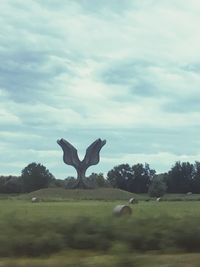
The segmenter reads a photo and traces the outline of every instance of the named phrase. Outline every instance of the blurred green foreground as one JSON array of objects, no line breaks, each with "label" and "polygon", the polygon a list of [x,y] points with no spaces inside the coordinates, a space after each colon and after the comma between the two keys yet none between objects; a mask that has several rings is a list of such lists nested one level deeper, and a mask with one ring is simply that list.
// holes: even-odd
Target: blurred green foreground
[{"label": "blurred green foreground", "polygon": [[112,213],[113,208],[118,204],[127,204],[126,200],[116,201],[91,201],[87,200],[81,201],[59,201],[31,203],[31,200],[19,200],[15,198],[0,200],[0,266],[38,266],[72,266],[99,266],[110,267],[115,266],[119,267],[126,266],[170,267],[179,266],[200,266],[200,217],[199,213],[200,209],[200,201],[165,201],[161,202],[151,201],[141,201],[137,204],[132,206],[133,212],[131,216],[120,218],[114,217]]}]

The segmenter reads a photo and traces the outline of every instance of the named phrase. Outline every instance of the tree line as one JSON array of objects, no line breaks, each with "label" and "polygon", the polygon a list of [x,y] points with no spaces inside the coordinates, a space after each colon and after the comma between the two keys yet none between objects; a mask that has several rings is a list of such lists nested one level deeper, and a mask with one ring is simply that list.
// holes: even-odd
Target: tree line
[{"label": "tree line", "polygon": [[41,164],[33,163],[31,163],[25,167],[22,171],[20,176],[11,176],[13,175],[5,176],[0,176],[0,193],[25,193],[48,187],[51,183],[56,181],[55,177],[51,174],[47,168]]},{"label": "tree line", "polygon": [[[106,179],[102,173],[92,173],[89,177],[85,178],[95,187],[113,187],[135,193],[148,193],[152,196],[160,196],[166,193],[200,193],[200,162],[196,161],[195,163],[183,162],[177,161],[168,172],[157,174],[155,170],[151,168],[149,164],[145,163],[145,164],[138,163],[131,166],[128,164],[121,164],[114,167],[107,173]],[[64,180],[58,179],[55,178],[46,167],[39,163],[29,163],[22,171],[20,176],[0,176],[0,193],[24,193],[34,191],[42,188],[53,187],[65,187],[71,183],[73,183],[75,179],[74,177],[69,177]]]},{"label": "tree line", "polygon": [[107,177],[113,187],[119,188],[130,192],[137,193],[148,193],[152,196],[157,196],[162,195],[165,193],[189,193],[187,192],[196,193],[200,193],[200,162],[196,161],[195,163],[183,162],[177,161],[171,168],[168,172],[157,174],[155,170],[150,168],[149,164],[144,165],[139,163],[135,165],[131,166],[128,164],[122,164],[115,167],[110,171],[108,172]]}]

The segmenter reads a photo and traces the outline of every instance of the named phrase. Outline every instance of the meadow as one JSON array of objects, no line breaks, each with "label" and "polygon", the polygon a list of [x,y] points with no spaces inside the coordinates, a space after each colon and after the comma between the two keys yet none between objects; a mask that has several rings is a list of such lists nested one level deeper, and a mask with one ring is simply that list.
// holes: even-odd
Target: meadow
[{"label": "meadow", "polygon": [[[71,266],[98,266],[115,266],[120,267],[124,266],[173,267],[199,266],[200,258],[200,203],[197,196],[175,196],[179,201],[174,201],[171,196],[166,196],[164,201],[158,202],[154,199],[149,200],[147,196],[136,196],[139,200],[138,204],[131,205],[133,215],[120,218],[113,217],[112,209],[119,204],[128,204],[128,200],[133,194],[118,190],[109,189],[96,192],[65,190],[46,189],[29,194],[15,196],[1,195],[0,200],[0,266],[38,266]],[[30,198],[34,195],[40,198],[40,202],[32,203]]]}]

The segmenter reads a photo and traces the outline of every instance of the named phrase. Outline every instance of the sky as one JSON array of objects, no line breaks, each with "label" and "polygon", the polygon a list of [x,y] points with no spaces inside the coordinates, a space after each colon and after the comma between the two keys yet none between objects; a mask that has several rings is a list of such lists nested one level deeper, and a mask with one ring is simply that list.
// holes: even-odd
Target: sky
[{"label": "sky", "polygon": [[101,172],[105,174],[115,166],[124,163],[132,165],[146,162],[159,173],[169,170],[176,161],[200,161],[200,9],[200,1],[196,0],[89,0],[0,0],[0,165],[0,175],[20,175],[22,169],[32,162],[41,163],[57,178],[62,179],[77,175],[74,168],[63,163],[63,152],[55,141],[63,137],[77,148],[80,159],[84,157],[86,148],[97,138],[106,139],[107,143],[101,150],[99,164],[88,169],[87,176],[92,172]]}]

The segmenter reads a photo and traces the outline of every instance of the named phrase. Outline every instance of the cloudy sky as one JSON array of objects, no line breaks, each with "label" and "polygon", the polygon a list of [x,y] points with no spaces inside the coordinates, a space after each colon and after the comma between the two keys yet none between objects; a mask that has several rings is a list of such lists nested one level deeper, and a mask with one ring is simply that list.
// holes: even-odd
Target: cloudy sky
[{"label": "cloudy sky", "polygon": [[89,168],[87,175],[93,171],[105,173],[117,164],[126,163],[132,164],[148,162],[157,172],[168,171],[176,160],[193,162],[200,159],[200,9],[200,1],[196,0],[80,0],[0,0],[0,149],[1,153],[0,164],[0,175],[20,175],[22,169],[31,162],[43,163],[57,178],[65,178],[69,175],[75,175],[75,169],[62,163],[62,150],[55,141],[63,137],[74,145],[82,158],[88,145],[98,138],[107,139],[107,144],[102,148],[100,164]]}]

